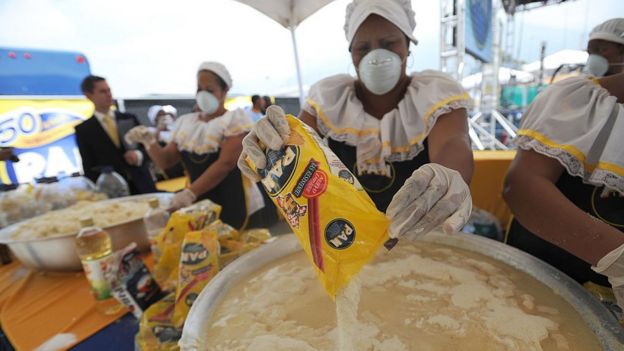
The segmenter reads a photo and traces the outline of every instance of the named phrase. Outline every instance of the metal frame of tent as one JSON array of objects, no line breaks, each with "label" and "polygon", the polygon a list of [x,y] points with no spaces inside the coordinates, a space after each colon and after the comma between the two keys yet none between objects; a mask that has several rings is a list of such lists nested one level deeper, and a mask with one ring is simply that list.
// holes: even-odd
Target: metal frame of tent
[{"label": "metal frame of tent", "polygon": [[[511,139],[515,138],[518,129],[513,122],[497,110],[499,103],[499,87],[498,72],[501,65],[501,53],[510,53],[515,39],[514,26],[514,13],[521,11],[525,11],[545,6],[559,4],[568,0],[492,0],[492,16],[493,58],[491,64],[483,64],[481,86],[480,107],[473,114],[469,120],[469,134],[474,148],[481,150],[488,149],[510,149],[507,145],[497,139],[496,132],[499,127],[506,132]],[[468,0],[440,0],[440,69],[452,75],[460,82],[463,78],[465,59],[467,55],[465,38],[466,32],[465,14],[467,9],[466,4]],[[505,10],[507,17],[504,26],[502,20],[497,16],[501,9]],[[501,43],[503,31],[505,38],[503,50]]]}]

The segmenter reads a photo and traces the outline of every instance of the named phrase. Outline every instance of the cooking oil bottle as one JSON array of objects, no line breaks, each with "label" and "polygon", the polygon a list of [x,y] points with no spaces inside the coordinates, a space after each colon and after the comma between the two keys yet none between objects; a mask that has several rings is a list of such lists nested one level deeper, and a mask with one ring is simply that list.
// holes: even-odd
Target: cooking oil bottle
[{"label": "cooking oil bottle", "polygon": [[92,292],[96,300],[96,307],[100,312],[108,315],[120,312],[124,307],[113,297],[110,285],[105,278],[105,274],[111,269],[112,244],[110,236],[107,232],[102,229],[95,226],[92,218],[84,218],[79,221],[82,228],[76,238],[75,244],[77,252],[80,258],[88,281],[91,287]]}]

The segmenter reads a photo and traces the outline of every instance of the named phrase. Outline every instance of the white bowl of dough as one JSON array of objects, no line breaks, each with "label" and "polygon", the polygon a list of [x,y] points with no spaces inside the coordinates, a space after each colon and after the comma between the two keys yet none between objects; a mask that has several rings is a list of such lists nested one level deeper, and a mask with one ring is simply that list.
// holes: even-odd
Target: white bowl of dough
[{"label": "white bowl of dough", "polygon": [[111,236],[114,251],[120,249],[131,243],[135,242],[140,250],[144,251],[149,249],[149,242],[142,218],[149,207],[148,202],[150,198],[157,197],[160,201],[161,207],[166,208],[173,194],[165,193],[154,193],[107,200],[96,202],[80,202],[67,208],[50,212],[9,226],[0,230],[0,243],[6,244],[14,255],[21,263],[30,268],[53,271],[70,271],[82,269],[80,260],[75,251],[75,237],[80,228],[79,221],[81,217],[93,217],[95,225],[105,229]]}]

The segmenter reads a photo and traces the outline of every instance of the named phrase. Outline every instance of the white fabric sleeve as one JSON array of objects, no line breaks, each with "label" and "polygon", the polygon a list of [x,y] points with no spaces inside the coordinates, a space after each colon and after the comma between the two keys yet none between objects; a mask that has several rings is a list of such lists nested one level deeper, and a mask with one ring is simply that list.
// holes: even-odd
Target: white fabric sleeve
[{"label": "white fabric sleeve", "polygon": [[230,137],[239,135],[247,133],[252,129],[253,123],[248,114],[242,109],[237,109],[239,110],[232,111],[231,118],[227,124],[224,131],[224,137]]},{"label": "white fabric sleeve", "polygon": [[559,161],[570,175],[582,177],[586,183],[606,186],[624,193],[624,119],[624,108],[622,104],[617,103],[617,98],[601,87],[593,77],[582,76],[567,79],[554,84],[538,95],[525,114],[515,142],[518,147],[525,150],[531,150]]}]

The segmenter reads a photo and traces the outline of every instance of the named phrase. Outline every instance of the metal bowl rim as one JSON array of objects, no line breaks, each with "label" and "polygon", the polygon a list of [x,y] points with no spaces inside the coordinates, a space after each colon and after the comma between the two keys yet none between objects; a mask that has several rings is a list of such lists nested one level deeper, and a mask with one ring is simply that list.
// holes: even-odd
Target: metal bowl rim
[{"label": "metal bowl rim", "polygon": [[[588,328],[594,333],[605,351],[620,350],[620,345],[624,343],[624,330],[606,308],[576,282],[552,266],[530,255],[515,248],[496,241],[471,234],[459,233],[452,235],[431,233],[421,238],[425,241],[442,244],[478,253],[514,268],[528,275],[551,289],[568,303],[579,315]],[[278,259],[303,250],[294,234],[290,234],[279,237],[274,241],[246,254],[223,269],[206,285],[191,307],[185,323],[179,345],[182,350],[194,350],[203,345],[202,325],[212,318],[214,311],[231,287],[252,273],[257,271],[267,264]],[[547,282],[555,283],[563,288],[564,294],[559,291],[555,291],[556,287],[548,285]],[[543,274],[528,271],[527,266],[540,269]],[[501,261],[500,257],[505,257],[510,260]],[[585,311],[578,310],[585,307]]]}]

